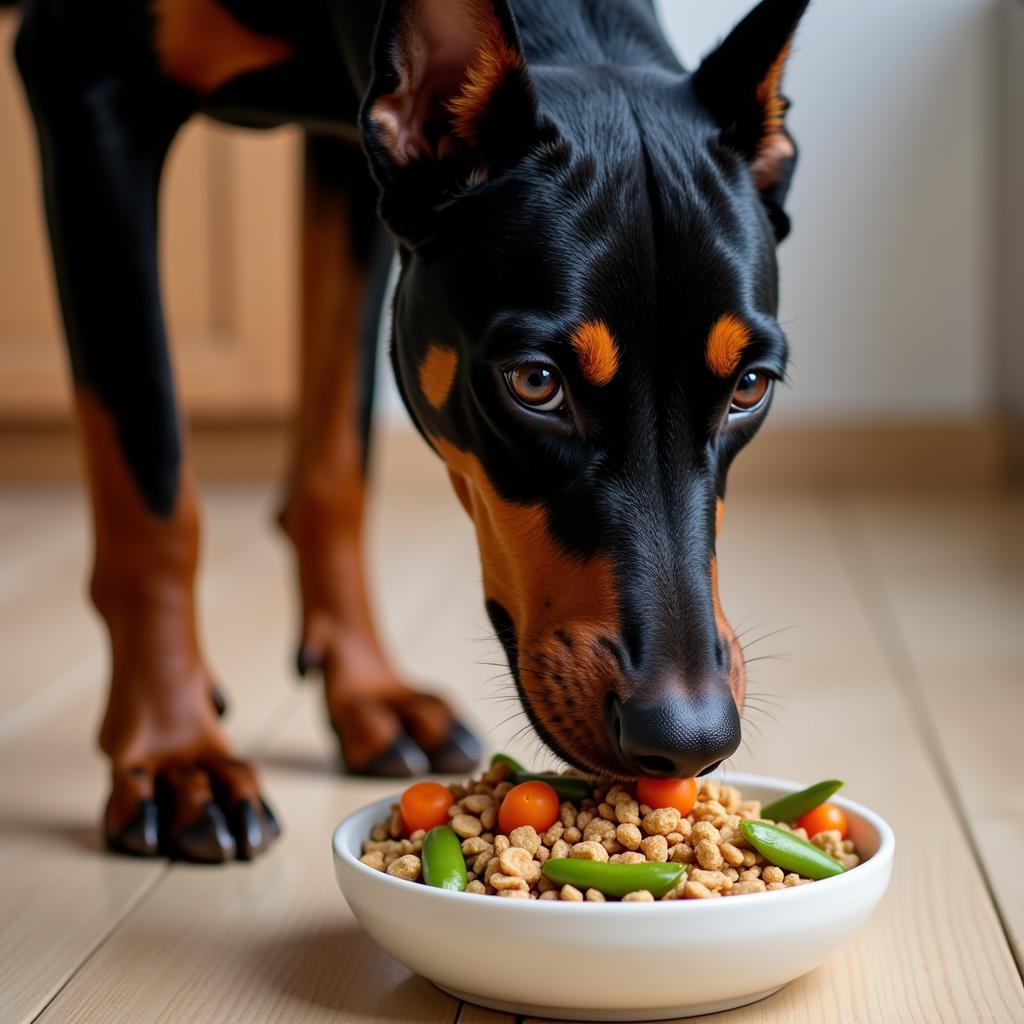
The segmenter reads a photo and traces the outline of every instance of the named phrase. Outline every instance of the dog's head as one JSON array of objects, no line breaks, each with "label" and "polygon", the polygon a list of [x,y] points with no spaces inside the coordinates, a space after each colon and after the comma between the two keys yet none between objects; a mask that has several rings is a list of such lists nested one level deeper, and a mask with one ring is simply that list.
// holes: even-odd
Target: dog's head
[{"label": "dog's head", "polygon": [[606,33],[603,56],[570,39],[581,28],[550,4],[551,24],[530,30],[580,50],[578,66],[531,65],[505,0],[399,0],[385,4],[375,51],[375,75],[361,114],[364,140],[382,192],[381,213],[400,242],[401,272],[394,303],[393,359],[400,389],[417,425],[447,464],[456,492],[476,525],[488,612],[505,649],[526,711],[541,737],[557,753],[581,768],[613,775],[695,775],[710,769],[738,747],[745,683],[742,651],[719,603],[715,552],[729,464],[762,423],[787,355],[777,311],[776,243],[789,229],[782,205],[796,155],[784,125],[780,78],[790,39],[808,0],[764,0],[691,75],[678,68],[644,4],[621,8],[637,21]]}]

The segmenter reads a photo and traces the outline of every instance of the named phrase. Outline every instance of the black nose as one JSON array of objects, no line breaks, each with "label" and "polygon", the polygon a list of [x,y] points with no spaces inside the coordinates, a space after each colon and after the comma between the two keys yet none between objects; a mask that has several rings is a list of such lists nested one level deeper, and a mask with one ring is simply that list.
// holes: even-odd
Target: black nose
[{"label": "black nose", "polygon": [[613,696],[608,705],[607,725],[612,744],[630,770],[644,776],[685,778],[698,776],[713,769],[739,747],[741,735],[739,714],[730,693],[726,690],[716,688],[693,696],[677,689],[654,700],[629,699],[622,703]]}]

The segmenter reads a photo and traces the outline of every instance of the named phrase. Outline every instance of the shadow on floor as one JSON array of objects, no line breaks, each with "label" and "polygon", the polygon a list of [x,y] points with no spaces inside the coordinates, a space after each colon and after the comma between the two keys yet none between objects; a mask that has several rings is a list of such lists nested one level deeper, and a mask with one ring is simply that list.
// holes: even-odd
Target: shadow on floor
[{"label": "shadow on floor", "polygon": [[[378,947],[360,927],[351,925],[326,927],[261,941],[252,954],[263,980],[289,999],[332,1011],[345,1010],[346,1019],[360,1019],[407,1024],[435,1024],[441,1021],[455,1021],[459,1003],[400,964]],[[320,1020],[319,1015],[311,1015],[308,1020]]]}]

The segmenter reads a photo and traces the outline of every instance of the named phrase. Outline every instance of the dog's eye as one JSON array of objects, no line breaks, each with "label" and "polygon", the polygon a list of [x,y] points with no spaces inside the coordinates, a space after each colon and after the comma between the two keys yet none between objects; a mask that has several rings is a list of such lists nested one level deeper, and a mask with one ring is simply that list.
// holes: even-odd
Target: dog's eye
[{"label": "dog's eye", "polygon": [[752,411],[758,407],[765,401],[771,386],[771,378],[764,372],[755,370],[744,373],[738,381],[731,400],[730,413],[744,413]]},{"label": "dog's eye", "polygon": [[507,386],[518,402],[531,409],[538,411],[554,411],[560,409],[564,403],[563,388],[559,374],[547,365],[536,363],[526,363],[513,368],[505,373]]}]

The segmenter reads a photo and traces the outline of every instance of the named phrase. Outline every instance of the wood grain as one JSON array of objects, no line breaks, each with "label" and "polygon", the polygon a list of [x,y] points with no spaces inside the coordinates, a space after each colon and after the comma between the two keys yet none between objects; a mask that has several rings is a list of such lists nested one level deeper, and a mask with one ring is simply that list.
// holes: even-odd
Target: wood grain
[{"label": "wood grain", "polygon": [[990,884],[1020,968],[1024,972],[1024,874],[1013,867],[1024,859],[1024,797],[1019,788],[1024,776],[1024,750],[1019,733],[1024,717],[1024,644],[1020,633],[1024,619],[1024,495],[1007,494],[995,503],[988,497],[960,495],[939,503],[924,500],[896,502],[879,497],[850,499],[839,525],[860,542],[859,566],[880,580],[873,605],[894,668],[904,679],[906,696],[919,710],[977,853],[988,872]]},{"label": "wood grain", "polygon": [[[927,1020],[1004,1022],[1024,1018],[1023,988],[961,819],[944,788],[942,774],[956,775],[978,847],[1005,916],[1014,921],[1019,893],[1006,869],[1021,817],[1000,782],[1022,767],[1013,740],[1019,715],[1020,639],[1012,628],[1024,567],[1011,548],[1021,506],[990,497],[945,513],[923,501],[858,498],[845,518],[835,499],[749,493],[727,505],[721,557],[724,606],[749,646],[751,702],[745,717],[747,745],[730,767],[806,779],[835,774],[846,779],[850,796],[878,809],[895,826],[899,845],[892,889],[863,933],[824,967],[729,1020],[774,1022]],[[317,687],[295,690],[285,668],[296,623],[287,551],[264,527],[274,503],[266,490],[223,488],[210,495],[202,604],[209,648],[235,701],[230,727],[245,749],[258,751],[267,785],[287,832],[268,858],[216,870],[108,858],[98,850],[94,828],[106,770],[91,746],[103,679],[68,697],[55,690],[53,710],[0,744],[0,871],[0,1022],[29,1022],[48,1003],[42,1021],[395,1021],[513,1024],[513,1017],[458,1004],[399,966],[359,933],[333,882],[328,837],[343,813],[394,789],[394,784],[338,779]],[[507,674],[485,624],[472,531],[428,456],[409,465],[386,449],[381,460],[387,495],[373,510],[371,569],[387,632],[406,671],[452,695],[468,719],[482,726],[488,743],[534,756],[533,740],[513,736],[523,722],[509,696]],[[61,568],[85,565],[79,506],[57,495],[21,509],[1,505],[0,602],[24,615],[15,644],[18,673],[47,652],[72,616],[85,616],[80,584]],[[32,697],[0,662],[0,715],[12,715]],[[907,647],[906,665],[929,680],[921,708],[908,695],[895,639]],[[969,672],[976,699],[967,705],[960,680]],[[59,658],[39,684],[52,685]]]}]

